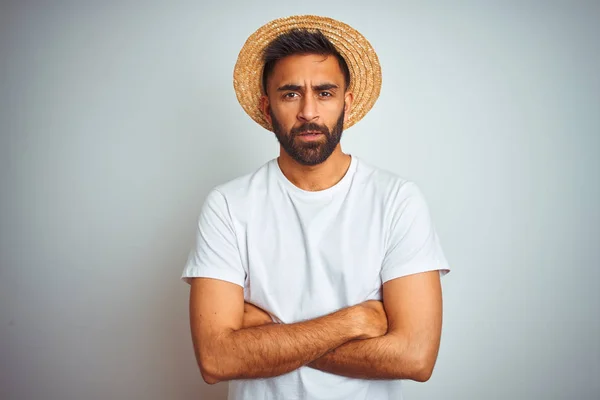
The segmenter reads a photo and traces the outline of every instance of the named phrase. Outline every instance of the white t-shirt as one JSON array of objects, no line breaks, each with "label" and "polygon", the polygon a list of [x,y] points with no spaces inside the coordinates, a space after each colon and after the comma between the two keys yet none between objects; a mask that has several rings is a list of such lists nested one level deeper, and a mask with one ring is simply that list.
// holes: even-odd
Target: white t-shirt
[{"label": "white t-shirt", "polygon": [[[442,276],[450,270],[439,243],[424,197],[416,185],[386,171],[376,168],[353,156],[348,171],[336,185],[325,190],[314,192],[305,191],[292,184],[283,174],[275,158],[253,173],[218,186],[209,193],[200,213],[196,245],[181,276],[187,283],[191,277],[207,277],[228,281],[243,287],[245,300],[269,312],[276,323],[292,323],[315,318],[372,299],[382,300],[382,284],[388,280],[424,271],[439,270]],[[229,382],[229,399],[300,399],[381,400],[402,398],[400,380],[365,380],[343,377],[307,367],[303,367],[283,375],[266,379],[236,380]]]}]

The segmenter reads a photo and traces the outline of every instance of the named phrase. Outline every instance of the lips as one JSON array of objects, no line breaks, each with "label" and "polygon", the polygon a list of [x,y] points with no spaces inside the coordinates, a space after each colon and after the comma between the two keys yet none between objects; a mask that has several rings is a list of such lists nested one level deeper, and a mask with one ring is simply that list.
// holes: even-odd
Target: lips
[{"label": "lips", "polygon": [[318,131],[305,131],[300,133],[299,136],[314,136],[323,134],[322,132]]},{"label": "lips", "polygon": [[323,135],[325,134],[319,131],[305,131],[297,134],[298,139],[304,142],[314,142],[321,141],[321,136],[325,136]]}]

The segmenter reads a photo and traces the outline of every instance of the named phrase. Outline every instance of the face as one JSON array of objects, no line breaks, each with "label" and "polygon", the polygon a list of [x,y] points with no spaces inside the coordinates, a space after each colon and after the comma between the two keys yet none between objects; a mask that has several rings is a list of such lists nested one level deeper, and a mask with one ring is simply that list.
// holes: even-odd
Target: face
[{"label": "face", "polygon": [[343,124],[352,101],[352,94],[345,91],[344,76],[335,57],[318,55],[293,55],[278,61],[269,79],[267,88],[268,96],[263,97],[263,111],[268,121],[272,124],[275,134],[285,153],[299,163],[305,165],[316,165],[326,161],[339,145],[343,129]]}]

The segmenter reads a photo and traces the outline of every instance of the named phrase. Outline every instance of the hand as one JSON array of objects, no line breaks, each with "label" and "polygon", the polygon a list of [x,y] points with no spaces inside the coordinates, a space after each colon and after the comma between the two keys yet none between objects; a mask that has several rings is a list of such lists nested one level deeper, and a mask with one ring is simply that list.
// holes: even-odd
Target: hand
[{"label": "hand", "polygon": [[272,319],[269,314],[260,308],[255,306],[252,304],[245,302],[244,305],[244,311],[242,328],[246,328],[258,326],[273,323]]},{"label": "hand", "polygon": [[363,334],[358,339],[368,339],[382,336],[386,334],[388,329],[388,321],[382,301],[370,300],[357,305],[362,310],[363,318],[362,317],[363,324],[362,328]]}]

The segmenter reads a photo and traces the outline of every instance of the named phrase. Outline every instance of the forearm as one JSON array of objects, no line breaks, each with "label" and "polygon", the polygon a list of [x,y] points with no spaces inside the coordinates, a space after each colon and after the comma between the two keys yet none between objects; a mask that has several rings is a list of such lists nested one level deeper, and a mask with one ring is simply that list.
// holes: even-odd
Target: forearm
[{"label": "forearm", "polygon": [[418,354],[418,350],[406,340],[396,335],[389,334],[380,337],[364,340],[354,340],[346,343],[332,350],[307,366],[334,374],[363,379],[410,379],[419,381],[428,380],[428,371]]},{"label": "forearm", "polygon": [[360,316],[354,308],[348,308],[326,316],[311,320],[293,324],[271,324],[242,329],[222,335],[206,346],[208,357],[205,362],[210,368],[209,374],[214,383],[224,380],[260,378],[277,376],[294,370],[320,357],[329,351],[357,337],[361,334],[356,328],[359,324],[357,320]]}]

